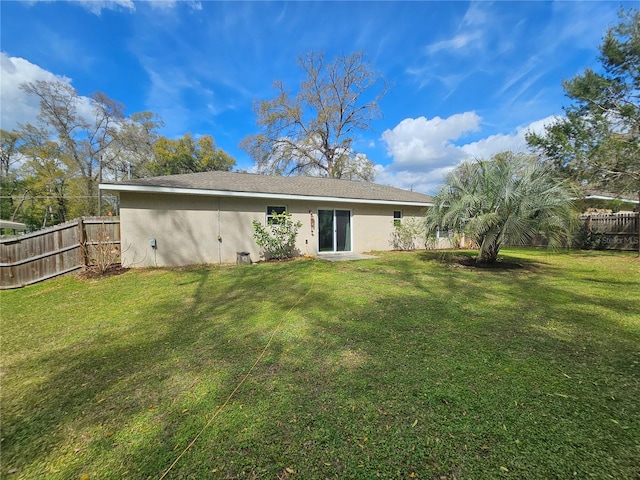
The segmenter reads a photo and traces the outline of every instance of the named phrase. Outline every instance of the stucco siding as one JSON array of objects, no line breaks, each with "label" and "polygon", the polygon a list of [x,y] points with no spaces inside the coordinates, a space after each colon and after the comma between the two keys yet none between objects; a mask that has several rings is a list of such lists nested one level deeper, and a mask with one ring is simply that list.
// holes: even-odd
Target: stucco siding
[{"label": "stucco siding", "polygon": [[394,229],[394,219],[393,215],[394,211],[402,211],[403,220],[407,220],[411,217],[421,217],[424,209],[415,207],[398,207],[382,205],[367,205],[354,207],[354,247],[356,252],[384,251],[392,249],[392,236]]},{"label": "stucco siding", "polygon": [[[338,202],[323,203],[294,200],[287,201],[262,199],[128,192],[120,192],[120,209],[122,244],[122,264],[128,267],[159,266],[176,266],[193,264],[226,263],[235,263],[238,251],[248,252],[252,261],[260,261],[262,253],[253,238],[252,222],[256,220],[266,223],[266,205],[285,206],[292,215],[293,222],[299,221],[303,224],[298,233],[296,248],[300,254],[318,255],[318,209],[351,210],[351,251],[358,252],[391,249],[394,210],[402,210],[404,218],[421,214],[421,208],[384,205],[351,204]],[[156,249],[150,245],[150,238],[156,239]]]},{"label": "stucco siding", "polygon": [[[214,259],[216,235],[215,222],[214,199],[205,197],[170,196],[162,195],[144,195],[133,193],[121,194],[121,245],[123,266],[129,267],[165,265],[170,266],[204,263],[212,263]],[[156,239],[156,249],[150,245],[150,239]]]}]

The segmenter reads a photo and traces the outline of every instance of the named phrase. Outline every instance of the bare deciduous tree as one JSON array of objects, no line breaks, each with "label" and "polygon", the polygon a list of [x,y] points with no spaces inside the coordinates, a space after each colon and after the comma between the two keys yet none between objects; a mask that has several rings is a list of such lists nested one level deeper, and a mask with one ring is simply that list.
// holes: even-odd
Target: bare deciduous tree
[{"label": "bare deciduous tree", "polygon": [[74,180],[75,203],[79,204],[75,213],[82,215],[93,215],[102,213],[98,189],[98,183],[104,179],[117,180],[129,175],[144,176],[146,166],[153,157],[153,145],[158,140],[157,130],[163,123],[153,112],[140,112],[127,117],[124,113],[125,106],[99,91],[87,97],[80,96],[70,84],[58,81],[36,81],[21,84],[23,91],[38,98],[40,110],[37,125],[21,125],[21,132],[40,130],[45,131],[58,142],[60,157],[56,160],[64,163],[66,174]]},{"label": "bare deciduous tree", "polygon": [[358,132],[369,129],[372,121],[380,115],[379,102],[386,93],[387,85],[365,60],[363,53],[339,56],[330,62],[326,62],[323,53],[312,52],[299,59],[299,65],[307,76],[294,96],[280,80],[273,83],[278,95],[272,100],[263,100],[256,103],[254,109],[261,132],[247,137],[241,142],[241,147],[247,151],[257,164],[259,171],[265,173],[289,175],[293,174],[355,179],[374,180],[373,164],[364,154],[354,151],[354,141]]}]

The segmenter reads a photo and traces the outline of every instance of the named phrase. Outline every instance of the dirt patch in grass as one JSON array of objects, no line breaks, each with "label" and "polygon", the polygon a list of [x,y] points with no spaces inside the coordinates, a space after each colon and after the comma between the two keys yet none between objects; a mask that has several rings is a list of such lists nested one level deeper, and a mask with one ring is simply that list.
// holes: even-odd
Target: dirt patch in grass
[{"label": "dirt patch in grass", "polygon": [[465,256],[460,256],[455,258],[455,263],[460,266],[467,268],[472,268],[492,270],[508,270],[527,269],[531,269],[532,265],[506,260],[501,260],[491,263],[479,263],[473,258]]},{"label": "dirt patch in grass", "polygon": [[129,270],[129,268],[125,268],[119,263],[108,266],[107,270],[102,271],[102,269],[96,266],[91,266],[87,267],[80,272],[79,278],[86,279],[95,279],[114,276],[123,274]]},{"label": "dirt patch in grass", "polygon": [[436,261],[457,267],[482,270],[495,270],[499,271],[510,270],[522,270],[535,271],[539,265],[518,259],[508,258],[499,258],[495,263],[478,263],[476,260],[477,252],[473,251],[426,251],[417,255],[423,260],[429,260]]}]

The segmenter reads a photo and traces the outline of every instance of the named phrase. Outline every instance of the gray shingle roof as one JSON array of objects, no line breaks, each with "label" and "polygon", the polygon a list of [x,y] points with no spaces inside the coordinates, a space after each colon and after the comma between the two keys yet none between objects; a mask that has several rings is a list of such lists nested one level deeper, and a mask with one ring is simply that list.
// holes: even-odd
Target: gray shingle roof
[{"label": "gray shingle roof", "polygon": [[251,194],[293,195],[304,197],[330,197],[334,198],[396,202],[432,203],[433,199],[428,195],[373,183],[325,178],[302,176],[289,176],[289,177],[220,171],[207,172],[156,177],[122,181],[114,184],[105,184],[106,189],[118,191],[118,186],[153,187],[186,190],[204,190],[228,192],[240,192]]}]

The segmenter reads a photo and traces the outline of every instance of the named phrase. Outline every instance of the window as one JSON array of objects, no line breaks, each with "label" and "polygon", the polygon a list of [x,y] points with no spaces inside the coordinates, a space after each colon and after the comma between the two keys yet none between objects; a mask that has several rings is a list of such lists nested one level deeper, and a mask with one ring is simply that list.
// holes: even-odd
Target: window
[{"label": "window", "polygon": [[285,206],[267,206],[266,211],[266,219],[267,225],[272,224],[278,224],[278,222],[274,219],[273,215],[274,213],[279,215],[286,212],[287,210]]},{"label": "window", "polygon": [[450,230],[448,226],[444,225],[439,225],[436,233],[436,237],[439,238],[448,238],[450,235]]},{"label": "window", "polygon": [[393,214],[394,222],[394,226],[400,226],[402,222],[402,211],[394,211]]}]

